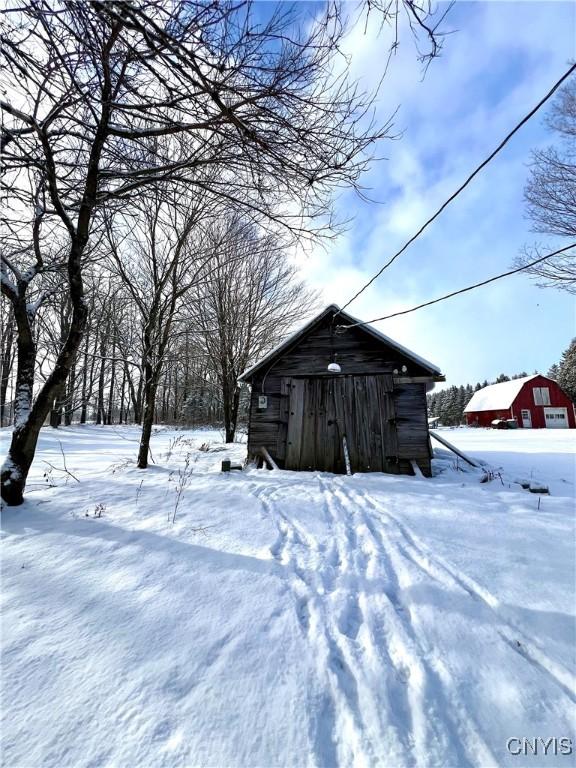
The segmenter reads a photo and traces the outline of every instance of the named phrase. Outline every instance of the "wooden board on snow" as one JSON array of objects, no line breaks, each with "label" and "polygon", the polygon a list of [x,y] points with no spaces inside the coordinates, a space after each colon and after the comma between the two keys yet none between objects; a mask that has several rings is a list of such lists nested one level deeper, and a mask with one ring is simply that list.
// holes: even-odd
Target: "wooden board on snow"
[{"label": "wooden board on snow", "polygon": [[474,460],[465,455],[465,454],[445,439],[430,429],[429,432],[430,436],[435,438],[439,442],[457,455],[465,461],[472,466],[476,468],[480,468],[480,465]]}]

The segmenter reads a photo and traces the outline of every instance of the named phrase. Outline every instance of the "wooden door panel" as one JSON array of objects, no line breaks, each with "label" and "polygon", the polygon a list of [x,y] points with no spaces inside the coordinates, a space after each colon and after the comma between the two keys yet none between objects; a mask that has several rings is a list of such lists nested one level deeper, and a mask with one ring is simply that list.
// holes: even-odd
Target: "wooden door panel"
[{"label": "wooden door panel", "polygon": [[369,435],[369,464],[367,470],[380,472],[384,471],[385,467],[384,434],[379,401],[379,389],[376,377],[366,377],[367,408],[366,425]]},{"label": "wooden door panel", "polygon": [[347,427],[346,414],[347,410],[346,401],[346,378],[333,378],[332,383],[333,402],[335,421],[335,430],[338,437],[338,472],[345,472],[345,463],[343,447],[343,437],[347,435]]},{"label": "wooden door panel", "polygon": [[342,438],[346,436],[352,471],[397,471],[398,443],[395,420],[392,376],[386,375],[368,376],[319,377],[288,380],[289,403],[286,456],[286,469],[294,469],[345,472],[345,466]]},{"label": "wooden door panel", "polygon": [[361,447],[358,442],[356,423],[357,425],[356,411],[355,388],[354,377],[347,377],[343,379],[344,389],[344,422],[346,433],[347,443],[352,473],[353,472],[361,471]]},{"label": "wooden door panel", "polygon": [[316,379],[318,387],[318,406],[316,424],[316,469],[323,471],[338,472],[340,465],[339,459],[340,455],[339,445],[340,441],[338,425],[336,415],[334,386],[336,379],[330,378]]},{"label": "wooden door panel", "polygon": [[338,473],[343,472],[343,465],[340,459],[341,453],[341,440],[337,421],[335,401],[335,395],[334,386],[337,379],[331,378],[323,380],[325,411],[325,422],[326,424],[324,436],[324,470]]},{"label": "wooden door panel", "polygon": [[397,471],[398,455],[398,440],[396,422],[396,417],[394,404],[393,381],[391,376],[384,375],[376,377],[378,393],[378,408],[380,415],[382,438],[383,462],[383,471],[392,472]]},{"label": "wooden door panel", "polygon": [[303,402],[303,416],[300,452],[300,469],[309,470],[315,468],[315,445],[316,415],[315,410],[316,406],[317,390],[314,379],[304,379]]},{"label": "wooden door panel", "polygon": [[289,406],[286,455],[285,465],[286,469],[300,469],[300,454],[302,437],[304,406],[304,387],[305,381],[301,379],[289,379]]},{"label": "wooden door panel", "polygon": [[327,432],[326,399],[326,392],[323,379],[315,379],[313,388],[314,394],[312,403],[313,405],[313,425],[314,459],[311,468],[323,471],[327,463],[326,447]]}]

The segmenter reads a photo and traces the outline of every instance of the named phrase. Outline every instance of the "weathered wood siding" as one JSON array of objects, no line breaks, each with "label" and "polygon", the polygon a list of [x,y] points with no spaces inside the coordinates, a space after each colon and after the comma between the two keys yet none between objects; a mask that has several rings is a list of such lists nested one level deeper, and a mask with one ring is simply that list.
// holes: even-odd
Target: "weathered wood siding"
[{"label": "weathered wood siding", "polygon": [[327,364],[332,361],[333,354],[337,353],[337,361],[345,374],[364,374],[387,373],[406,365],[410,376],[429,375],[429,372],[391,347],[387,348],[384,343],[357,328],[351,328],[341,333],[336,331],[332,332],[330,318],[326,318],[318,327],[313,330],[292,349],[287,350],[282,356],[273,363],[268,375],[283,376],[326,374]]},{"label": "weathered wood siding", "polygon": [[[257,408],[259,389],[255,383],[252,390],[248,451],[254,456],[263,445],[281,465],[290,468],[313,468],[321,470],[344,472],[344,460],[340,436],[346,433],[355,471],[377,471],[411,473],[410,460],[415,459],[425,475],[430,475],[430,453],[426,409],[426,388],[424,383],[408,384],[395,384],[392,376],[371,376],[344,376],[316,378],[295,378],[283,377],[278,382],[278,392],[272,395],[267,387],[268,408],[262,411]],[[300,439],[288,433],[300,423],[303,431],[302,441],[306,446],[304,456],[290,456],[290,443],[300,445]],[[387,397],[381,383],[383,378],[390,379],[390,391]],[[332,393],[335,389],[337,396],[335,402]]]},{"label": "weathered wood siding", "polygon": [[431,453],[428,430],[426,394],[426,385],[422,383],[394,384],[394,395],[398,441],[398,456],[403,468],[408,460],[415,459],[422,472],[429,477],[431,473]]},{"label": "weathered wood siding", "polygon": [[343,438],[346,437],[352,471],[375,471],[398,472],[398,450],[394,410],[392,377],[388,375],[370,376],[351,376],[299,378],[286,379],[285,384],[289,392],[289,409],[285,463],[287,469],[314,469],[324,471],[345,472]]},{"label": "weathered wood siding", "polygon": [[265,393],[268,399],[268,407],[264,410],[258,410],[258,395],[262,393],[258,382],[253,382],[252,387],[250,406],[250,417],[248,439],[248,454],[255,455],[261,446],[266,447],[274,459],[283,463],[285,456],[285,440],[279,440],[281,424],[287,424],[288,418],[288,413],[280,414],[280,392],[272,393],[267,388]]},{"label": "weathered wood siding", "polygon": [[[409,359],[400,357],[398,351],[353,328],[342,335],[331,336],[329,323],[325,322],[252,379],[248,452],[253,456],[264,446],[281,466],[345,472],[341,442],[342,429],[350,434],[349,443],[354,471],[381,471],[411,474],[410,460],[415,459],[425,475],[430,475],[430,456],[426,404],[426,383],[398,383],[399,378],[426,376],[431,380],[429,373]],[[336,351],[342,375],[328,374],[327,367]],[[258,398],[262,393],[268,398],[265,410],[258,409]],[[299,425],[302,432],[297,441],[297,450],[291,434]],[[394,378],[393,369],[400,370],[405,364],[408,372]]]}]

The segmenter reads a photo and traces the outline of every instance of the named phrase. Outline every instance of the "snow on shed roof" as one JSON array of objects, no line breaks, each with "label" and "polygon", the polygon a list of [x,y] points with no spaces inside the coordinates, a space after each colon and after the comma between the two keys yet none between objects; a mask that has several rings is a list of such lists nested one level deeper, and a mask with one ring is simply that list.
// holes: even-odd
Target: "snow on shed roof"
[{"label": "snow on shed roof", "polygon": [[533,375],[507,381],[487,386],[482,389],[475,392],[472,398],[464,410],[465,413],[469,412],[488,411],[509,408],[512,404],[522,388],[524,384],[540,375],[541,374],[533,374]]},{"label": "snow on shed roof", "polygon": [[441,369],[435,365],[390,338],[372,326],[361,321],[346,312],[342,311],[336,304],[330,304],[307,323],[270,351],[263,357],[240,375],[239,380],[246,380],[255,372],[291,346],[295,342],[305,335],[310,328],[323,317],[331,312],[338,312],[345,323],[353,324],[360,323],[359,328],[395,349],[407,357],[436,375],[441,376]]}]

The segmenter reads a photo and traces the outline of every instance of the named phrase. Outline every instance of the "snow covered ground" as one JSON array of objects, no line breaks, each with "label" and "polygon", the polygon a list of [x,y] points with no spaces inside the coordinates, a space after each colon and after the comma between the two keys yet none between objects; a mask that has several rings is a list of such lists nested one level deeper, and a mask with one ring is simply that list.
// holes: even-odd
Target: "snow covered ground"
[{"label": "snow covered ground", "polygon": [[[25,506],[3,511],[2,601],[3,765],[10,768],[56,767],[267,766],[574,766],[574,755],[552,755],[514,756],[505,748],[509,738],[570,738],[575,745],[575,593],[574,508],[576,431],[443,430],[441,435],[502,473],[483,485],[480,475],[446,451],[439,451],[433,480],[379,475],[334,476],[323,473],[255,471],[220,473],[221,459],[243,460],[244,446],[223,447],[217,432],[159,430],[153,437],[154,466],[143,472],[133,466],[139,431],[133,427],[86,427],[43,429]],[[546,481],[552,495],[540,497],[522,489],[515,480]],[[62,446],[68,468],[80,482],[48,466],[63,468]],[[179,487],[182,497],[172,524]],[[182,483],[187,460],[191,476]]]}]

